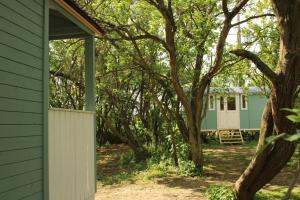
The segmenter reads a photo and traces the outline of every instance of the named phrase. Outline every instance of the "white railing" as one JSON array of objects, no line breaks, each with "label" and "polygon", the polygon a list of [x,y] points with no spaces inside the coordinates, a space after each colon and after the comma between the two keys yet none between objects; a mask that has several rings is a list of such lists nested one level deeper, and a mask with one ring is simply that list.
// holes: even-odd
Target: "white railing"
[{"label": "white railing", "polygon": [[95,176],[94,153],[94,113],[90,112],[64,110],[58,109],[50,109],[49,112],[49,178],[49,188],[50,200],[94,200],[95,186]]}]

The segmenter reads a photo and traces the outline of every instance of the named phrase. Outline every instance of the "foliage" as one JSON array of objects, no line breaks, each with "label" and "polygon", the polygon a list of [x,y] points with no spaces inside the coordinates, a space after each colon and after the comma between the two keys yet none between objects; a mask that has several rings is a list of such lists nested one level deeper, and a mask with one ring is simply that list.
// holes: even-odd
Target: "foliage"
[{"label": "foliage", "polygon": [[50,43],[50,79],[49,83],[50,95],[49,101],[50,107],[70,109],[78,110],[82,110],[84,105],[84,55],[83,40],[77,39],[70,39],[72,40],[54,41]]},{"label": "foliage", "polygon": [[231,187],[223,185],[211,185],[206,191],[206,196],[207,196],[209,200],[234,200],[236,199],[233,191]]},{"label": "foliage", "polygon": [[[287,189],[286,187],[276,187],[272,190],[268,190],[270,191],[265,190],[258,192],[255,196],[254,200],[282,200],[286,193]],[[299,200],[300,198],[299,188],[296,189],[298,190],[295,190],[294,195],[293,193],[289,199],[290,200]]]},{"label": "foliage", "polygon": [[261,192],[259,192],[255,195],[254,200],[269,200],[273,198],[269,196],[271,195]]},{"label": "foliage", "polygon": [[[256,53],[261,59],[273,69],[277,66],[277,63],[279,58],[279,54],[278,52],[280,43],[279,42],[279,37],[278,24],[274,22],[274,16],[267,16],[248,21],[247,23],[240,26],[241,32],[241,44],[237,44],[236,38],[231,38],[230,45],[231,49],[241,48],[249,50]],[[247,60],[242,60],[242,61],[229,68],[226,68],[221,74],[217,76],[213,84],[218,87],[229,87],[235,86],[246,87],[255,86],[260,87],[268,95],[268,88],[270,88],[270,83],[262,73],[252,64]],[[250,0],[249,4],[252,4],[251,8],[245,9],[241,16],[241,20],[248,18],[252,16],[266,14],[271,14],[273,13],[270,0],[259,0],[261,1]]]},{"label": "foliage", "polygon": [[120,156],[120,162],[119,160],[120,166],[125,167],[130,167],[130,166],[135,164],[136,162],[134,155],[131,150],[129,153],[123,154]]},{"label": "foliage", "polygon": [[172,174],[176,174],[177,170],[172,164],[170,161],[161,161],[161,162],[154,164],[148,163],[148,167],[147,170],[139,174],[143,177],[143,180],[151,180],[157,178],[161,178],[171,176]]},{"label": "foliage", "polygon": [[290,112],[294,114],[290,115],[288,115],[287,118],[293,122],[296,123],[300,123],[300,108],[296,109],[296,108],[294,109],[285,109],[285,110]]},{"label": "foliage", "polygon": [[179,160],[179,172],[181,176],[197,176],[201,175],[201,171],[198,170],[200,169],[195,168],[195,166],[193,162],[189,160]]},{"label": "foliage", "polygon": [[[296,132],[295,134],[289,135],[285,133],[281,133],[277,135],[273,135],[266,138],[265,144],[261,146],[257,153],[258,154],[262,153],[263,151],[276,141],[282,139],[291,142],[296,142],[300,140],[300,135],[299,131],[298,133]],[[287,116],[288,119],[296,124],[299,124],[300,122],[300,109],[284,109],[282,110],[288,111],[294,114],[290,115]]]}]

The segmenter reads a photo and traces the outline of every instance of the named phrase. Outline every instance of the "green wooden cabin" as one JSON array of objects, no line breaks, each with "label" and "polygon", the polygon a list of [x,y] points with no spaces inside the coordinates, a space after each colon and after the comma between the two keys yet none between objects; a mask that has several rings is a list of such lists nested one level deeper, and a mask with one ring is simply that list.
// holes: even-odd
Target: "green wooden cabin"
[{"label": "green wooden cabin", "polygon": [[256,87],[250,87],[247,89],[243,89],[236,87],[235,88],[223,89],[211,88],[210,93],[208,96],[208,100],[205,118],[203,119],[201,127],[203,131],[214,131],[224,129],[238,129],[244,131],[258,131],[260,128],[260,121],[263,110],[267,101],[267,98],[264,92],[260,89]]},{"label": "green wooden cabin", "polygon": [[[99,36],[104,32],[77,4],[70,0],[0,0],[0,7],[0,200],[49,200],[49,180],[48,111],[48,79],[49,67],[48,54],[49,40],[53,40],[73,38],[83,38],[86,42],[85,49],[86,63],[86,98],[85,111],[95,111],[94,68],[94,37]],[[72,200],[70,199],[54,199],[58,200]]]}]

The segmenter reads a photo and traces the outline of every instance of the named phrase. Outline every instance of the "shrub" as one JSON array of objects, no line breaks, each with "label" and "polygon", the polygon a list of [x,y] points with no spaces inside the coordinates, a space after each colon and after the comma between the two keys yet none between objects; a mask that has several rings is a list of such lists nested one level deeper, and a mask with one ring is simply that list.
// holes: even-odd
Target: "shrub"
[{"label": "shrub", "polygon": [[261,192],[259,192],[255,195],[254,200],[268,200],[273,199],[267,194],[265,194]]},{"label": "shrub", "polygon": [[236,199],[233,191],[231,187],[223,185],[212,185],[214,186],[210,186],[206,191],[206,196],[207,196],[209,200],[234,200]]},{"label": "shrub", "polygon": [[134,164],[135,164],[135,157],[133,153],[133,152],[130,151],[129,153],[121,154],[119,162],[122,167],[129,167]]},{"label": "shrub", "polygon": [[179,160],[179,171],[180,175],[185,176],[197,176],[201,175],[201,172],[195,168],[195,166],[193,162],[189,160]]}]

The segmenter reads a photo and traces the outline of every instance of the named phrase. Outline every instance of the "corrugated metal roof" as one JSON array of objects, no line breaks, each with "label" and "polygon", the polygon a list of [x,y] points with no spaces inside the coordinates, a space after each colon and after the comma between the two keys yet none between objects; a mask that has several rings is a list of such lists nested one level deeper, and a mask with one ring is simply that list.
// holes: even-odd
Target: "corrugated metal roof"
[{"label": "corrugated metal roof", "polygon": [[222,88],[211,87],[210,89],[210,93],[212,94],[225,93],[242,94],[248,93],[253,94],[264,93],[269,92],[269,89],[264,90],[258,87],[248,87],[244,88],[238,87]]}]

